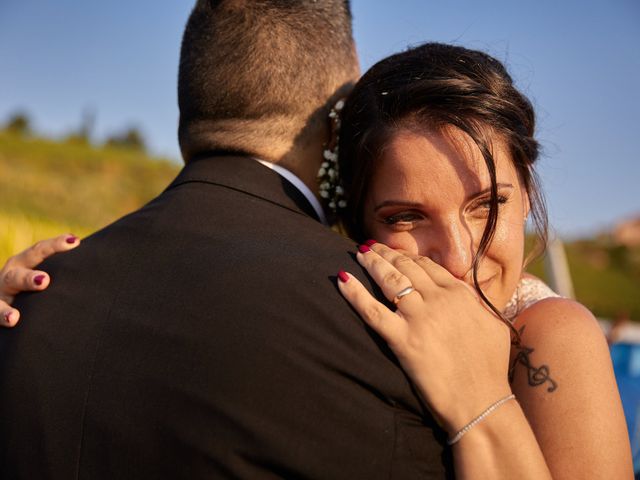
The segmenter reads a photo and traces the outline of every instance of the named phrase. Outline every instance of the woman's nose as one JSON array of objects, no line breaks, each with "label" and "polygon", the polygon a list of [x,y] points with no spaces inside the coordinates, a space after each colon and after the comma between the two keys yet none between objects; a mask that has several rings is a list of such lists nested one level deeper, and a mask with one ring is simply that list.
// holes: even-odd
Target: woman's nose
[{"label": "woman's nose", "polygon": [[454,224],[442,229],[440,234],[434,235],[427,250],[424,254],[446,269],[454,276],[459,279],[465,279],[472,267],[473,258],[472,243],[472,238],[469,231],[462,224]]}]

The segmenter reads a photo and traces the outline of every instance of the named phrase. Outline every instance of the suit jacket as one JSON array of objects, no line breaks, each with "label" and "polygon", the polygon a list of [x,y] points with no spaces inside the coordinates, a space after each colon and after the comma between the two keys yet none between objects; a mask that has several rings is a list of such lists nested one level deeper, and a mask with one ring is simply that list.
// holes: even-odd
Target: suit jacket
[{"label": "suit jacket", "polygon": [[0,331],[0,476],[16,479],[290,478],[347,479],[445,478],[453,472],[442,432],[423,408],[406,377],[386,348],[341,297],[335,285],[335,274],[341,267],[367,281],[352,255],[354,244],[319,224],[309,203],[288,181],[248,157],[211,157],[190,163],[161,195],[147,205],[86,239],[79,248],[46,261],[42,268],[54,279],[47,293],[21,295],[15,303],[24,315],[18,328]]}]

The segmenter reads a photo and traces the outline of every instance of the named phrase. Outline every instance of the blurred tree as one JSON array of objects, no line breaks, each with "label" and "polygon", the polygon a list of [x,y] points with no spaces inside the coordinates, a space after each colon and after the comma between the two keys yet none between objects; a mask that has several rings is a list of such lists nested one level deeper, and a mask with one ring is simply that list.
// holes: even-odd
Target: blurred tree
[{"label": "blurred tree", "polygon": [[79,129],[78,134],[86,139],[88,144],[90,143],[92,136],[95,124],[96,117],[95,108],[87,107],[83,110],[82,115],[81,124]]},{"label": "blurred tree", "polygon": [[95,110],[87,106],[82,112],[81,121],[79,128],[66,136],[65,139],[68,143],[86,145],[90,144],[96,117]]},{"label": "blurred tree", "polygon": [[111,147],[125,148],[137,150],[144,152],[146,149],[146,144],[143,136],[139,129],[135,127],[131,127],[120,133],[109,136],[104,145]]},{"label": "blurred tree", "polygon": [[630,250],[626,245],[616,244],[608,247],[608,252],[611,266],[618,269],[623,272],[628,273],[631,271]]},{"label": "blurred tree", "polygon": [[11,133],[19,135],[24,136],[30,135],[32,133],[31,128],[31,122],[29,116],[24,112],[15,112],[9,119],[5,126],[5,130]]}]

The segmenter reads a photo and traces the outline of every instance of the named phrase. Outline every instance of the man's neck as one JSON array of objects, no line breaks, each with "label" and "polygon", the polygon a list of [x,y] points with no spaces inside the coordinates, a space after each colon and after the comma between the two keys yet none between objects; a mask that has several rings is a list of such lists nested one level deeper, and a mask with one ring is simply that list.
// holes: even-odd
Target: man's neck
[{"label": "man's neck", "polygon": [[321,223],[328,226],[328,221],[321,203],[315,194],[311,190],[297,175],[286,168],[280,165],[256,158],[260,163],[275,171],[298,189],[311,205]]},{"label": "man's neck", "polygon": [[324,143],[327,131],[321,129],[312,133],[308,132],[304,135],[300,135],[290,144],[282,144],[274,143],[270,144],[268,149],[258,149],[252,153],[254,157],[282,167],[295,175],[312,193],[317,200],[321,202],[317,180],[318,172],[323,161],[322,155]]},{"label": "man's neck", "polygon": [[322,145],[314,145],[309,148],[304,149],[292,149],[277,162],[273,162],[295,174],[309,189],[319,201],[321,200],[319,195],[317,178],[319,169],[322,162]]}]

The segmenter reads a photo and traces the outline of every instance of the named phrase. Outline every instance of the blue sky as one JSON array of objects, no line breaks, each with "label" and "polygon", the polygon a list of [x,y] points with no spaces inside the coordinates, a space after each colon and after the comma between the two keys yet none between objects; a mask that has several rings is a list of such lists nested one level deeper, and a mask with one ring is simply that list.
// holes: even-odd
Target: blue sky
[{"label": "blue sky", "polygon": [[[571,236],[586,235],[640,212],[640,155],[636,146],[640,133],[640,3],[636,0],[495,1],[449,0],[445,2],[410,0],[352,0],[355,34],[363,70],[385,56],[422,41],[450,42],[487,51],[506,63],[521,89],[532,99],[538,113],[539,138],[545,149],[539,168],[550,209],[551,222],[559,233]],[[148,0],[96,2],[89,0],[0,0],[0,123],[17,110],[29,112],[38,131],[54,137],[78,128],[84,111],[93,111],[96,119],[94,137],[99,140],[130,125],[140,127],[154,152],[178,159],[176,82],[180,37],[193,2],[182,0]]]}]

